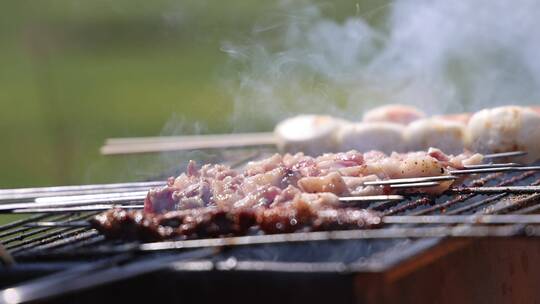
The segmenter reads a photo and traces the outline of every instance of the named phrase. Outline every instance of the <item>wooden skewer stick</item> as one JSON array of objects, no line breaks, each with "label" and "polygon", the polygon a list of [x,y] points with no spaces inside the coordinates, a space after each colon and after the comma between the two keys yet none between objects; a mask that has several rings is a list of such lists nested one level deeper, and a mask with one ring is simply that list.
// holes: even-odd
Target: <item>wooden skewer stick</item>
[{"label": "wooden skewer stick", "polygon": [[244,133],[241,134],[205,135],[196,136],[165,139],[161,140],[154,138],[147,140],[110,139],[101,149],[101,154],[106,155],[131,154],[162,152],[187,150],[210,149],[236,148],[241,147],[268,146],[274,146],[276,141],[273,133]]},{"label": "wooden skewer stick", "polygon": [[165,136],[143,137],[110,138],[106,139],[105,144],[109,146],[120,145],[125,145],[146,143],[150,143],[183,142],[208,141],[229,139],[244,138],[246,139],[251,138],[266,138],[273,137],[273,132],[252,132],[250,133],[242,133],[220,134],[207,134],[195,135],[173,136]]}]

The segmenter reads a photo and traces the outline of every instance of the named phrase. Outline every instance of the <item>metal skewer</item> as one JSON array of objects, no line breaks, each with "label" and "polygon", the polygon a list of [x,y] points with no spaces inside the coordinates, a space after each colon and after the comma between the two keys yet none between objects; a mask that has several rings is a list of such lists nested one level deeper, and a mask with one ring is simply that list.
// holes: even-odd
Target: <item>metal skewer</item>
[{"label": "metal skewer", "polygon": [[[59,196],[43,198],[39,198],[35,199],[35,204],[42,204],[62,202],[73,202],[77,201],[84,202],[88,201],[105,202],[114,200],[115,201],[143,200],[148,194],[148,190],[143,191],[129,192],[98,194],[85,195],[69,196]],[[0,209],[2,206],[0,204]]]},{"label": "metal skewer", "polygon": [[364,182],[364,185],[368,186],[371,185],[383,185],[402,184],[419,183],[428,182],[441,181],[454,180],[458,178],[458,177],[450,175],[449,175],[444,176],[421,177],[408,178],[388,179],[389,180],[372,181]]},{"label": "metal skewer", "polygon": [[403,196],[399,195],[377,195],[373,196],[358,196],[340,197],[338,201],[346,203],[353,202],[370,202],[391,201],[397,201],[402,200],[405,198]]},{"label": "metal skewer", "polygon": [[87,221],[73,221],[63,222],[47,221],[44,221],[40,222],[33,222],[23,225],[26,227],[45,227],[64,228],[68,227],[75,228],[90,228],[91,224]]},{"label": "metal skewer", "polygon": [[9,212],[14,213],[53,213],[76,212],[101,211],[105,211],[113,208],[128,209],[143,209],[145,205],[128,205],[106,204],[100,204],[96,205],[83,206],[69,207],[47,208],[30,208],[14,209]]},{"label": "metal skewer", "polygon": [[440,183],[438,182],[433,181],[432,182],[428,182],[408,183],[392,184],[391,183],[390,188],[395,189],[412,188],[416,188],[435,187],[440,185]]},{"label": "metal skewer", "polygon": [[[130,209],[139,209],[143,207],[141,203],[147,195],[140,196],[108,197],[101,195],[100,198],[90,198],[69,200],[70,197],[59,197],[59,201],[55,201],[48,197],[46,201],[41,201],[25,203],[20,203],[0,205],[0,213],[30,213],[69,212],[92,211],[106,210],[115,207]],[[367,203],[385,201],[395,201],[405,199],[400,195],[376,195],[372,196],[358,196],[340,197],[339,201],[345,203]]]},{"label": "metal skewer", "polygon": [[[37,197],[34,202],[7,204],[0,205],[0,212],[27,213],[48,212],[70,212],[104,210],[104,206],[113,206],[118,203],[140,203],[147,196],[147,191],[136,191],[62,196],[50,196],[68,190],[86,191],[95,189],[99,191],[100,187],[113,190],[117,187],[123,187],[127,185],[147,187],[156,184],[162,185],[163,182],[147,182],[142,183],[134,183],[76,186],[68,186],[47,188],[49,197]],[[377,186],[387,185],[393,189],[434,187],[441,184],[438,182],[457,180],[456,174],[464,174],[515,171],[523,171],[540,170],[540,166],[522,167],[514,163],[494,164],[476,165],[475,169],[455,170],[449,171],[452,175],[412,178],[405,178],[365,182],[366,186],[372,185]],[[477,187],[459,188],[448,190],[455,193],[477,193],[482,194],[506,192],[511,193],[531,193],[540,192],[540,188],[536,186],[516,187]],[[340,201],[348,203],[361,202],[372,202],[402,200],[403,196],[361,196],[341,197]],[[44,188],[29,188],[25,189],[2,190],[4,194],[29,194],[35,190]],[[120,208],[138,208],[133,205],[125,204]]]},{"label": "metal skewer", "polygon": [[525,151],[513,151],[509,152],[503,152],[499,153],[487,154],[483,155],[484,159],[492,159],[510,157],[514,157],[527,155],[527,152]]},{"label": "metal skewer", "polygon": [[[42,210],[50,212],[56,212],[60,210],[72,210],[67,207],[85,206],[89,208],[94,205],[101,203],[109,203],[134,202],[143,200],[146,197],[147,191],[140,191],[129,193],[116,193],[70,196],[62,196],[43,198],[38,198],[35,203],[24,203],[0,205],[0,212],[3,211],[13,212],[16,208],[18,213],[23,209],[29,209],[35,212],[37,208],[43,208],[37,210]],[[389,180],[366,182],[365,185],[388,185],[393,189],[417,188],[434,187],[440,185],[439,181],[450,181],[457,178],[453,175],[441,176],[414,178],[393,179]],[[540,186],[512,186],[510,187],[470,187],[450,189],[449,192],[458,193],[477,193],[481,194],[498,193],[504,192],[509,193],[533,193],[540,192]],[[396,200],[403,200],[402,196],[386,196],[364,196],[344,197],[339,199],[343,202],[372,202]],[[461,170],[452,171],[452,173],[460,174],[464,171],[468,173],[476,172],[523,171],[540,170],[540,166],[533,167],[508,167]],[[55,209],[50,207],[58,207]]]},{"label": "metal skewer", "polygon": [[[384,180],[363,182],[367,186],[372,185],[376,186],[385,185],[389,185],[393,188],[418,187],[424,187],[429,186],[428,182],[447,181],[458,179],[457,175],[502,172],[525,171],[540,171],[540,166],[518,166],[512,163],[510,167],[506,166],[502,167],[497,164],[492,164],[478,165],[478,168],[472,169],[468,169],[452,170],[448,172],[452,175],[433,176],[429,177],[407,178],[390,179]],[[426,183],[425,186],[421,184]],[[436,186],[438,183],[432,185]]]},{"label": "metal skewer", "polygon": [[14,210],[45,208],[49,209],[51,208],[85,206],[104,204],[133,203],[140,203],[146,198],[147,191],[139,191],[141,192],[123,193],[93,194],[91,195],[67,196],[48,197],[44,198],[38,198],[33,202],[28,202],[5,204],[0,204],[0,213],[10,213]]},{"label": "metal skewer", "polygon": [[491,168],[510,167],[520,167],[524,166],[523,164],[515,163],[491,163],[487,164],[469,165],[464,165],[464,168],[467,169],[474,169]]},{"label": "metal skewer", "polygon": [[487,173],[502,172],[525,171],[540,171],[540,166],[523,166],[521,167],[499,167],[487,168],[471,169],[453,170],[449,171],[450,175],[472,174]]},{"label": "metal skewer", "polygon": [[111,184],[77,185],[79,186],[61,186],[49,187],[31,188],[9,189],[0,189],[0,201],[12,201],[30,199],[41,197],[43,197],[77,195],[96,194],[108,193],[112,192],[116,193],[123,192],[132,192],[135,190],[141,190],[164,185],[166,181],[153,181],[151,182],[123,183]]}]

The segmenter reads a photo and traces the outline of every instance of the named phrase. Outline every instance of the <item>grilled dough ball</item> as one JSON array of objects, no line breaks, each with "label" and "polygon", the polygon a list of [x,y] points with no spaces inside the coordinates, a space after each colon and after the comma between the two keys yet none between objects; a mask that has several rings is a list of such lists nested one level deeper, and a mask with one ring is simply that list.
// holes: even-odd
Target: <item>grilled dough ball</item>
[{"label": "grilled dough ball", "polygon": [[460,113],[456,114],[452,114],[438,115],[433,116],[433,118],[445,120],[449,121],[453,121],[460,122],[464,124],[467,124],[472,116],[474,114],[468,113]]},{"label": "grilled dough ball", "polygon": [[431,147],[435,147],[440,149],[446,153],[453,154],[458,154],[463,152],[464,148],[464,141],[466,126],[463,122],[433,118],[416,120],[406,127],[405,132],[405,140],[409,151],[417,151],[426,150]]},{"label": "grilled dough ball", "polygon": [[336,134],[343,121],[330,116],[320,115],[300,115],[285,120],[278,124],[274,130],[277,146],[280,151],[292,153],[301,152],[310,155],[317,155],[329,152],[334,152],[338,150],[336,139]]},{"label": "grilled dough ball", "polygon": [[484,109],[474,114],[471,118],[467,126],[468,135],[466,141],[466,147],[476,152],[483,153],[496,153],[523,150],[529,154],[516,160],[528,163],[540,159],[540,114],[528,108],[515,106],[505,106],[491,109]]},{"label": "grilled dough ball", "polygon": [[406,105],[394,104],[382,106],[373,109],[364,113],[362,121],[365,122],[390,122],[399,124],[406,125],[416,120],[426,117],[426,114],[422,111],[414,107]]},{"label": "grilled dough ball", "polygon": [[361,152],[365,152],[373,150],[377,150],[389,154],[392,152],[405,152],[405,144],[402,130],[403,126],[395,123],[383,122],[375,122],[371,123],[356,123],[344,124],[340,129],[338,133],[338,141],[342,151],[356,150]]}]

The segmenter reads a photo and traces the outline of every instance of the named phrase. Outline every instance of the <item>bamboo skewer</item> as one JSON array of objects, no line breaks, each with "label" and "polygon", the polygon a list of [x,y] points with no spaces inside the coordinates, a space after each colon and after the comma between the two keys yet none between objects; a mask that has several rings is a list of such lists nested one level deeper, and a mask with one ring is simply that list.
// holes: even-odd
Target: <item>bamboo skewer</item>
[{"label": "bamboo skewer", "polygon": [[131,154],[148,153],[173,151],[207,149],[215,149],[262,146],[274,146],[276,142],[273,133],[240,133],[235,134],[209,135],[186,136],[165,138],[154,137],[150,138],[128,139],[109,139],[101,149],[101,154],[106,155]]},{"label": "bamboo skewer", "polygon": [[[100,149],[101,154],[106,155],[139,154],[161,152],[207,149],[218,149],[263,146],[275,146],[276,142],[275,135],[271,132],[259,132],[257,133],[245,133],[223,134],[176,136],[139,137],[125,138],[110,138],[106,140],[104,145]],[[494,159],[523,156],[528,153],[525,151],[511,151],[508,152],[485,154],[483,159]]]},{"label": "bamboo skewer", "polygon": [[246,139],[255,138],[269,138],[274,136],[272,132],[249,132],[247,133],[217,134],[186,135],[182,136],[164,136],[136,137],[114,138],[110,138],[106,139],[105,144],[108,145],[124,145],[146,143],[180,142],[193,141],[207,141],[228,139],[241,137]]}]

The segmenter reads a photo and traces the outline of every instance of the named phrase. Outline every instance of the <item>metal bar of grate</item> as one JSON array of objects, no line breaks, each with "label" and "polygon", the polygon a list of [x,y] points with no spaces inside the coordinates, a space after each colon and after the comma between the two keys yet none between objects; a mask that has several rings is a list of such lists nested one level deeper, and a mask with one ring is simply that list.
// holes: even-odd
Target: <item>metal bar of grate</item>
[{"label": "metal bar of grate", "polygon": [[[2,244],[7,245],[6,248],[12,252],[16,249],[20,252],[20,250],[16,248],[22,247],[25,249],[31,248],[32,246],[47,243],[48,240],[53,241],[50,238],[64,231],[51,227],[46,227],[44,228],[32,229],[26,232],[20,234],[10,239],[6,240],[2,240]],[[85,220],[98,213],[90,213],[76,216],[72,214],[68,214],[60,216],[59,218],[64,219],[69,219],[68,222],[71,221]],[[70,228],[66,230],[72,230],[75,228]],[[12,243],[16,244],[8,245]]]},{"label": "metal bar of grate", "polygon": [[[469,194],[464,194],[457,197],[454,197],[442,203],[437,204],[430,207],[413,213],[412,215],[423,215],[446,209],[458,203],[461,203],[471,199],[479,194],[473,193]],[[497,186],[507,186],[523,180],[535,175],[537,172],[525,172],[525,173],[518,175],[506,180],[504,180],[498,183]],[[490,178],[488,177],[472,182],[471,185],[480,184],[484,184],[488,181],[496,178],[500,178],[502,176],[498,175],[495,177]]]},{"label": "metal bar of grate", "polygon": [[48,217],[52,215],[49,214],[40,214],[32,216],[26,218],[14,221],[0,226],[0,231],[4,231],[18,227],[25,224],[25,223],[34,222]]},{"label": "metal bar of grate", "polygon": [[[44,228],[42,229],[37,229],[26,232],[20,233],[13,237],[7,239],[3,239],[2,242],[4,245],[23,240],[29,237],[51,229],[52,228]],[[69,214],[65,214],[58,216],[54,217],[54,220],[61,220],[68,219],[72,216]],[[25,227],[20,227],[23,228],[27,228]]]},{"label": "metal bar of grate", "polygon": [[57,230],[50,233],[45,234],[39,238],[31,239],[24,241],[12,246],[6,246],[6,250],[7,248],[13,254],[22,251],[36,248],[38,246],[54,242],[54,241],[59,240],[66,238],[78,236],[81,233],[85,231],[85,229],[75,228],[62,228]]}]

